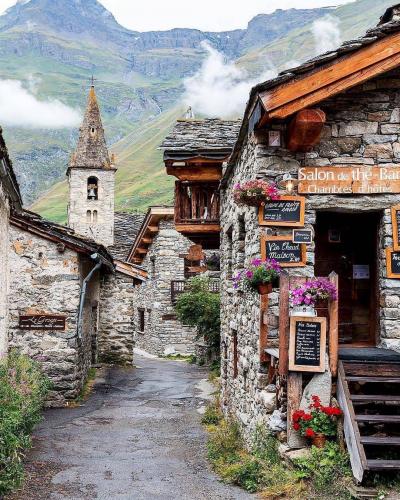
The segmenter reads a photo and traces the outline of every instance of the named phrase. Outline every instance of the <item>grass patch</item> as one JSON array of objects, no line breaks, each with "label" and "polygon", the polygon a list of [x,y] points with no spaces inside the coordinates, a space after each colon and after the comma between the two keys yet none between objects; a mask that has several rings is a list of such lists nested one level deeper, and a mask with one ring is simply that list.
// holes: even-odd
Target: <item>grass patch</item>
[{"label": "grass patch", "polygon": [[92,392],[95,381],[97,371],[95,367],[91,367],[88,371],[86,379],[79,394],[73,401],[69,402],[67,406],[72,408],[78,406],[82,402],[86,400]]},{"label": "grass patch", "polygon": [[17,352],[11,352],[7,359],[1,361],[0,366],[0,499],[4,495],[20,485],[24,476],[23,459],[25,450],[31,446],[31,434],[35,426],[41,419],[41,414],[44,401],[50,387],[50,382],[42,373],[39,365],[26,356],[22,355]]},{"label": "grass patch", "polygon": [[160,356],[164,359],[179,361],[179,360],[188,362],[190,364],[195,364],[196,362],[196,356],[194,355],[185,355],[181,354],[177,353],[179,354],[173,354]]},{"label": "grass patch", "polygon": [[251,493],[260,493],[261,498],[270,499],[284,498],[293,500],[330,499],[346,500],[352,498],[345,487],[351,479],[351,474],[347,454],[341,451],[337,443],[330,443],[322,450],[313,447],[309,457],[296,460],[290,468],[280,456],[278,450],[279,443],[275,437],[268,433],[264,427],[259,427],[254,434],[251,449],[247,451],[242,440],[238,423],[224,419],[217,400],[208,406],[201,422],[208,427],[209,437],[207,448],[208,457],[213,469],[225,482],[239,486]]}]

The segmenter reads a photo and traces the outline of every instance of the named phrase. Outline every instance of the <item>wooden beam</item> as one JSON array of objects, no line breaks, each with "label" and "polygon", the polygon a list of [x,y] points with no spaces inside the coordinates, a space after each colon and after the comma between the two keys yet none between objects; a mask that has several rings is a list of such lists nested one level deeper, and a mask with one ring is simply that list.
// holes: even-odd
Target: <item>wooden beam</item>
[{"label": "wooden beam", "polygon": [[280,280],[279,318],[279,374],[282,376],[286,376],[288,372],[289,356],[288,358],[289,336],[289,274],[285,271],[281,273]]},{"label": "wooden beam", "polygon": [[289,446],[296,448],[300,448],[302,447],[301,443],[302,439],[299,439],[299,435],[293,428],[293,424],[292,417],[294,412],[300,408],[300,406],[302,395],[302,373],[298,372],[289,372],[287,379],[287,439]]},{"label": "wooden beam", "polygon": [[264,295],[260,295],[260,315],[259,338],[259,357],[260,363],[267,363],[270,357],[265,351],[268,346],[268,330],[267,317],[269,302],[269,295],[268,294]]},{"label": "wooden beam", "polygon": [[222,177],[222,168],[221,164],[217,165],[213,165],[200,167],[191,166],[193,167],[167,167],[167,174],[172,175],[176,177],[182,181],[219,181]]},{"label": "wooden beam", "polygon": [[176,223],[176,229],[178,232],[199,234],[206,233],[220,233],[220,224],[186,224]]},{"label": "wooden beam", "polygon": [[138,254],[145,255],[148,253],[148,249],[141,248],[137,248],[136,251]]},{"label": "wooden beam", "polygon": [[[314,95],[324,88],[332,89],[328,92],[328,96],[339,80],[345,80],[346,84],[343,89],[349,84],[355,85],[378,74],[388,70],[388,60],[391,60],[391,64],[395,64],[396,55],[400,54],[400,32],[389,36],[355,52],[344,56],[331,64],[327,67],[314,71],[313,74],[292,81],[261,93],[260,97],[264,107],[271,117],[277,117],[283,115],[269,113],[294,101],[298,102],[302,101],[303,96]],[[357,75],[356,79],[350,80],[354,75]],[[371,68],[375,69],[371,73]],[[368,72],[364,71],[368,68]]]},{"label": "wooden beam", "polygon": [[153,241],[153,239],[151,238],[143,237],[141,240],[142,243],[145,244],[150,245]]},{"label": "wooden beam", "polygon": [[149,225],[146,230],[150,232],[151,233],[157,233],[159,231],[159,227],[157,226],[151,226]]},{"label": "wooden beam", "polygon": [[330,301],[329,306],[329,360],[330,368],[333,377],[337,377],[339,344],[338,335],[338,319],[339,297],[339,279],[338,275],[333,271],[329,276],[329,280],[334,284],[338,293],[338,297],[336,301]]}]

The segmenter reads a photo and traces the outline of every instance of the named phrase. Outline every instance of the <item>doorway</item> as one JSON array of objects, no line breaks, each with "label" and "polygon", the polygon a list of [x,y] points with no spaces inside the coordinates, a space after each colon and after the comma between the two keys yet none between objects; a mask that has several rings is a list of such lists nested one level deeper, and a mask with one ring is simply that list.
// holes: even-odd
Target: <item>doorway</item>
[{"label": "doorway", "polygon": [[371,213],[355,214],[331,212],[319,212],[317,216],[315,231],[315,276],[328,276],[330,272],[335,271],[339,277],[339,344],[347,346],[362,347],[375,346],[378,326],[378,317],[377,313],[378,293],[377,268],[378,231],[381,215],[375,212]]}]

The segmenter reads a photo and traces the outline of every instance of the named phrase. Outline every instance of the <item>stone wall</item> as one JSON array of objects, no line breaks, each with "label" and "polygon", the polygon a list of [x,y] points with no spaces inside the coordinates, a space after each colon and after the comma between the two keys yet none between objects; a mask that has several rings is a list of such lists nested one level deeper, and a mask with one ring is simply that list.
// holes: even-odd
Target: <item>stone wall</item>
[{"label": "stone wall", "polygon": [[104,276],[101,287],[100,298],[100,321],[98,341],[98,359],[103,362],[123,364],[132,364],[133,360],[134,330],[134,316],[135,312],[134,301],[134,297],[135,293],[133,279],[121,273],[117,272],[115,275],[111,274]]},{"label": "stone wall", "polygon": [[9,230],[9,205],[8,200],[1,184],[0,185],[0,358],[4,356],[7,352],[8,347],[8,336],[7,332],[8,328],[8,304],[9,282],[8,234]]},{"label": "stone wall", "polygon": [[[88,286],[83,315],[82,339],[77,339],[77,320],[82,280],[95,265],[92,261],[67,248],[60,254],[56,243],[11,226],[10,231],[10,293],[9,308],[10,312],[9,339],[9,348],[16,348],[40,362],[44,370],[53,382],[53,389],[50,394],[48,404],[52,406],[61,406],[78,395],[85,380],[92,356],[91,348],[92,334],[97,328],[95,311],[99,300],[99,276],[95,275]],[[19,316],[29,314],[53,314],[66,316],[66,331],[26,330],[19,329]]]},{"label": "stone wall", "polygon": [[[259,362],[259,298],[248,294],[244,295],[233,290],[230,280],[231,275],[260,254],[260,238],[265,229],[259,228],[256,209],[251,207],[239,207],[232,202],[232,190],[235,183],[256,178],[274,181],[278,175],[290,172],[296,178],[299,166],[326,166],[333,165],[339,168],[350,164],[371,165],[388,165],[400,163],[400,72],[396,70],[320,104],[328,117],[321,141],[312,152],[304,154],[293,154],[283,148],[271,148],[266,145],[265,132],[250,135],[244,145],[226,189],[222,194],[222,247],[222,400],[225,412],[237,415],[248,435],[259,421],[267,422],[274,405],[264,368]],[[379,287],[380,306],[379,313],[380,345],[400,351],[400,281],[386,278],[386,266],[384,248],[392,245],[390,207],[398,203],[399,195],[378,194],[341,196],[333,195],[308,195],[306,206],[306,228],[315,225],[317,211],[324,210],[348,212],[377,211],[381,216],[378,251]],[[277,346],[278,290],[271,294],[268,318],[270,346]],[[289,272],[294,275],[314,276],[314,247],[310,245],[307,252],[307,265],[302,268],[292,268]],[[237,335],[238,357],[238,376],[233,378],[233,343]],[[291,229],[278,228],[278,235],[291,234]],[[271,128],[286,130],[286,124],[276,124]]]},{"label": "stone wall", "polygon": [[[171,299],[171,280],[184,280],[184,259],[178,255],[187,253],[189,248],[193,243],[176,231],[172,221],[160,221],[159,231],[152,244],[149,251],[144,260],[143,265],[147,270],[149,274],[147,281],[135,288],[136,293],[134,302],[135,310],[134,316],[135,342],[136,346],[156,355],[161,355],[173,351],[187,355],[195,353],[195,339],[196,333],[195,329],[181,324],[176,318],[175,312]],[[139,315],[144,311],[145,323],[144,332],[140,331]]]},{"label": "stone wall", "polygon": [[[115,177],[115,170],[79,168],[74,168],[69,169],[69,194],[68,217],[68,226],[75,230],[79,234],[95,240],[107,247],[114,245],[114,199]],[[87,181],[92,175],[98,179],[98,200],[89,200],[87,190]],[[97,221],[94,220],[94,212],[97,211]],[[87,215],[89,210],[90,216]]]}]

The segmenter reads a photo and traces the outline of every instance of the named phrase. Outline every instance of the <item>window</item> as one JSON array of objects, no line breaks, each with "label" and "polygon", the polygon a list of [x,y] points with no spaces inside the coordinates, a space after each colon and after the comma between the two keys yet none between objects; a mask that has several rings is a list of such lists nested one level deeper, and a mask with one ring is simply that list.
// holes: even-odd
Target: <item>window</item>
[{"label": "window", "polygon": [[142,334],[145,330],[145,309],[138,309],[138,322],[139,332],[142,332]]},{"label": "window", "polygon": [[238,374],[238,340],[237,331],[232,331],[232,338],[233,358],[233,378],[237,378]]},{"label": "window", "polygon": [[93,212],[93,223],[97,223],[98,219],[98,212],[99,211],[95,210]]},{"label": "window", "polygon": [[238,221],[238,230],[237,253],[237,261],[236,263],[239,269],[243,269],[245,262],[245,247],[246,231],[244,215],[240,215]]},{"label": "window", "polygon": [[98,200],[98,178],[92,176],[88,178],[87,183],[87,198],[90,200]]},{"label": "window", "polygon": [[87,223],[91,223],[92,221],[92,213],[89,209],[86,214],[86,221]]},{"label": "window", "polygon": [[156,258],[157,257],[153,256],[150,258],[151,266],[151,278],[155,279],[156,269]]}]

